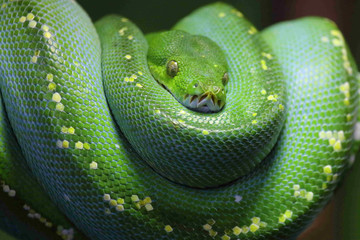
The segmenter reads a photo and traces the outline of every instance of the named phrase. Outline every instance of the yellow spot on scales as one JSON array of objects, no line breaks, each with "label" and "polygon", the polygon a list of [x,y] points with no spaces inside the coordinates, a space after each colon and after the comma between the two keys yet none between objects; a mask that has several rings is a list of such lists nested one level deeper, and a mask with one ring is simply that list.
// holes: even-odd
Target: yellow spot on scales
[{"label": "yellow spot on scales", "polygon": [[52,83],[49,84],[48,87],[49,90],[52,91],[56,90],[56,84],[52,82]]},{"label": "yellow spot on scales", "polygon": [[139,195],[132,195],[131,198],[132,202],[139,202],[140,200],[138,196]]},{"label": "yellow spot on scales", "polygon": [[31,59],[32,64],[33,63],[37,63],[38,56],[37,58],[37,56],[33,56]]},{"label": "yellow spot on scales", "polygon": [[145,209],[148,211],[152,211],[153,209],[153,207],[150,203],[145,205]]},{"label": "yellow spot on scales", "polygon": [[213,227],[209,224],[205,224],[204,226],[203,224],[203,229],[207,231],[210,231],[212,228]]},{"label": "yellow spot on scales", "polygon": [[262,95],[265,95],[267,93],[265,89],[262,89],[261,92]]},{"label": "yellow spot on scales", "polygon": [[235,14],[235,15],[239,17],[243,17],[243,14],[236,9],[232,9],[231,12]]},{"label": "yellow spot on scales", "polygon": [[351,114],[347,114],[346,117],[346,118],[348,122],[352,120],[352,115]]},{"label": "yellow spot on scales", "polygon": [[137,82],[136,87],[143,88],[143,87],[139,82],[138,84]]},{"label": "yellow spot on scales", "polygon": [[103,198],[105,202],[106,201],[110,201],[111,199],[110,194],[104,194]]},{"label": "yellow spot on scales", "polygon": [[126,201],[122,198],[118,198],[117,201],[118,204],[124,204],[125,202]]},{"label": "yellow spot on scales", "polygon": [[262,52],[261,55],[269,59],[269,60],[273,58],[271,54],[270,53]]},{"label": "yellow spot on scales", "polygon": [[65,126],[64,126],[61,128],[61,132],[66,134],[67,132],[68,134],[68,128]]},{"label": "yellow spot on scales", "polygon": [[286,210],[284,214],[281,214],[278,220],[279,223],[284,223],[286,220],[291,218],[293,214],[294,213],[290,210]]},{"label": "yellow spot on scales", "polygon": [[333,137],[329,139],[329,143],[330,145],[334,145],[336,141],[337,140]]},{"label": "yellow spot on scales", "polygon": [[217,232],[212,229],[209,231],[209,236],[214,237],[218,234]]},{"label": "yellow spot on scales", "polygon": [[69,127],[68,130],[69,135],[70,134],[74,134],[75,133],[75,129],[73,127]]},{"label": "yellow spot on scales", "polygon": [[335,36],[336,37],[343,38],[341,32],[338,30],[334,29],[330,31],[331,35]]},{"label": "yellow spot on scales", "polygon": [[1,5],[2,10],[4,8],[6,8],[7,4],[5,3]]},{"label": "yellow spot on scales", "polygon": [[313,192],[307,192],[305,197],[307,201],[312,201],[313,200],[313,196],[314,196]]},{"label": "yellow spot on scales", "polygon": [[335,152],[337,152],[341,150],[342,148],[341,142],[338,140],[338,142],[337,140],[333,146]]},{"label": "yellow spot on scales", "polygon": [[90,163],[90,169],[95,170],[99,167],[98,166],[97,162],[93,161]]},{"label": "yellow spot on scales", "polygon": [[250,231],[253,232],[257,231],[259,228],[259,227],[257,224],[253,223],[252,223],[249,228],[250,228]]},{"label": "yellow spot on scales", "polygon": [[345,138],[344,131],[340,130],[341,131],[332,131],[334,132],[328,131],[320,131],[319,134],[319,138],[324,140],[328,139],[329,145],[332,146],[335,152],[339,151],[342,149],[342,145],[341,142],[345,140]]},{"label": "yellow spot on scales", "polygon": [[64,105],[61,103],[57,103],[56,106],[56,110],[60,111],[64,111]]},{"label": "yellow spot on scales", "polygon": [[50,32],[44,32],[43,35],[45,38],[50,39],[52,35]]},{"label": "yellow spot on scales", "polygon": [[115,207],[117,204],[116,200],[112,199],[109,201],[109,205],[113,207]]},{"label": "yellow spot on scales", "polygon": [[83,149],[84,145],[82,142],[79,141],[75,143],[75,148],[78,149]]},{"label": "yellow spot on scales", "polygon": [[124,211],[124,206],[122,205],[116,205],[116,209],[115,207],[116,211],[120,212]]},{"label": "yellow spot on scales", "polygon": [[50,82],[54,81],[53,80],[53,74],[49,73],[51,74],[47,74],[46,77],[46,79]]},{"label": "yellow spot on scales", "polygon": [[19,22],[22,23],[24,23],[26,21],[26,17],[24,16],[23,16],[19,18]]},{"label": "yellow spot on scales", "polygon": [[219,18],[222,18],[226,16],[227,15],[223,12],[220,12],[218,15]]},{"label": "yellow spot on scales", "polygon": [[151,203],[152,201],[150,197],[145,197],[144,201],[147,205],[147,203]]},{"label": "yellow spot on scales", "polygon": [[258,217],[254,217],[251,219],[252,223],[259,224],[260,222],[260,218]]},{"label": "yellow spot on scales", "polygon": [[28,13],[26,17],[27,20],[30,21],[34,19],[34,17],[35,17],[33,13]]},{"label": "yellow spot on scales", "polygon": [[138,74],[141,76],[144,74],[140,71],[138,71]]},{"label": "yellow spot on scales", "polygon": [[267,98],[267,100],[275,102],[277,101],[277,97],[279,96],[275,95],[269,95]]},{"label": "yellow spot on scales", "polygon": [[202,133],[204,135],[209,135],[209,131],[205,130],[203,130]]},{"label": "yellow spot on scales", "polygon": [[331,174],[332,173],[332,169],[331,165],[327,165],[323,167],[323,170],[325,174]]},{"label": "yellow spot on scales", "polygon": [[37,22],[33,20],[31,20],[28,25],[28,27],[33,28],[35,28],[37,24]]},{"label": "yellow spot on scales", "polygon": [[165,231],[169,233],[173,231],[173,229],[170,225],[166,225],[164,228]]},{"label": "yellow spot on scales", "polygon": [[279,104],[279,108],[280,110],[284,110],[284,106],[281,104]]},{"label": "yellow spot on scales", "polygon": [[284,214],[284,216],[288,219],[292,217],[293,212],[290,210],[286,210]]},{"label": "yellow spot on scales", "polygon": [[349,91],[350,89],[350,87],[349,82],[345,82],[344,84],[341,84],[339,88],[342,93],[345,93]]},{"label": "yellow spot on scales", "polygon": [[268,70],[268,68],[266,64],[266,61],[262,59],[261,62],[261,66],[263,70]]},{"label": "yellow spot on scales", "polygon": [[127,55],[124,57],[128,60],[130,60],[132,58],[131,55]]},{"label": "yellow spot on scales", "polygon": [[117,205],[116,207],[116,211],[122,212],[123,210],[124,212],[124,206],[120,204],[121,205]]},{"label": "yellow spot on scales", "polygon": [[62,148],[69,148],[69,141],[65,140],[63,140],[62,143]]},{"label": "yellow spot on scales", "polygon": [[343,46],[341,45],[343,44],[341,40],[334,38],[336,39],[332,39],[332,44],[337,47],[339,46]]},{"label": "yellow spot on scales", "polygon": [[[345,82],[345,83],[340,85],[339,89],[341,90],[339,91],[343,93],[345,98],[344,99],[344,104],[348,106],[349,104],[350,106],[350,100],[349,102],[350,94],[350,87],[349,82]],[[348,68],[351,68],[349,64]],[[347,63],[349,63],[348,61]],[[344,63],[345,65],[345,62]]]},{"label": "yellow spot on scales", "polygon": [[252,35],[256,33],[257,31],[257,29],[253,26],[252,25],[248,31],[248,33]]},{"label": "yellow spot on scales", "polygon": [[133,39],[133,35],[129,35],[127,38],[129,39],[127,40],[132,40]]},{"label": "yellow spot on scales", "polygon": [[236,226],[232,229],[234,235],[238,236],[242,231],[242,229],[240,227]]},{"label": "yellow spot on scales", "polygon": [[222,240],[230,240],[231,238],[227,235],[226,234],[222,236],[221,239]]},{"label": "yellow spot on scales", "polygon": [[323,36],[322,38],[321,36],[321,41],[325,43],[329,42],[329,38],[325,36]]},{"label": "yellow spot on scales", "polygon": [[42,25],[41,28],[44,32],[48,32],[49,31],[49,27],[46,25]]},{"label": "yellow spot on scales", "polygon": [[55,92],[52,97],[52,101],[59,103],[61,100],[62,99],[60,94],[56,92]]},{"label": "yellow spot on scales", "polygon": [[119,33],[122,37],[125,33],[125,31],[129,28],[126,27],[121,28],[119,31]]},{"label": "yellow spot on scales", "polygon": [[254,125],[257,124],[257,120],[252,120],[252,124]]}]

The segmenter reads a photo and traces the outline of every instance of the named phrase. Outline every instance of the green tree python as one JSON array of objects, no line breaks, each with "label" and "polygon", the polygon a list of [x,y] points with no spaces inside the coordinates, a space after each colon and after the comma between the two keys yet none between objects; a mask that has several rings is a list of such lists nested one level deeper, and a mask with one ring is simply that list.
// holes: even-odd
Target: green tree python
[{"label": "green tree python", "polygon": [[115,15],[107,16],[94,24],[76,2],[69,0],[2,0],[0,6],[0,30],[1,124],[0,128],[1,226],[20,238],[37,239],[52,239],[56,235],[64,239],[222,239],[288,239],[296,237],[328,201],[349,164],[353,160],[359,134],[356,130],[358,104],[358,70],[341,33],[333,22],[323,18],[309,17],[274,25],[260,32],[237,10],[225,3],[215,3],[200,8],[178,22],[171,30],[145,35],[127,18]]}]

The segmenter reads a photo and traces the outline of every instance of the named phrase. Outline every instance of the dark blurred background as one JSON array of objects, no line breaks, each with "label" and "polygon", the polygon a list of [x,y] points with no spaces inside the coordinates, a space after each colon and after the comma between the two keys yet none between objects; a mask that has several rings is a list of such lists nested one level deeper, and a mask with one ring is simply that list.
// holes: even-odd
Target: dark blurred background
[{"label": "dark blurred background", "polygon": [[[329,18],[336,22],[346,39],[357,59],[360,60],[360,30],[357,23],[360,23],[360,0],[225,0],[224,2],[231,4],[242,12],[259,30],[280,21],[288,20],[311,15],[321,16]],[[139,0],[135,1],[125,0],[78,0],[77,2],[82,6],[94,21],[107,14],[114,13],[123,15],[135,22],[145,33],[168,29],[176,23],[180,19],[191,12],[195,9],[206,4],[217,1],[195,0],[159,0],[153,1]]]},{"label": "dark blurred background", "polygon": [[[327,17],[335,22],[343,33],[358,64],[360,64],[360,0],[249,0],[229,0],[224,2],[231,4],[238,9],[260,30],[268,26],[281,21],[312,15]],[[78,0],[78,2],[90,16],[94,22],[105,15],[112,13],[121,14],[135,22],[145,33],[168,29],[180,19],[194,10],[199,7],[214,1],[196,0],[163,0],[153,1],[143,0],[139,1],[121,0],[116,1],[106,0]],[[357,161],[353,167],[348,173],[343,183],[336,193],[332,200],[316,219],[298,239],[305,240],[327,240],[338,239],[353,240],[360,239],[360,187],[355,186],[360,182],[360,161]]]}]

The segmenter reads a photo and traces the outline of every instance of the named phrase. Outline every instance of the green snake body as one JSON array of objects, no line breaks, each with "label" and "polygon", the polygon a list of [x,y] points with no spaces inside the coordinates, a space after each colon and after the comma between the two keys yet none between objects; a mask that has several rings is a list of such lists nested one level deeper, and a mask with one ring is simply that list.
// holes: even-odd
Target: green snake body
[{"label": "green snake body", "polygon": [[[141,31],[129,19],[118,16],[107,16],[94,25],[80,7],[74,1],[36,0],[13,1],[0,2],[0,86],[5,108],[1,109],[0,172],[3,188],[16,189],[16,196],[11,196],[15,203],[28,206],[41,215],[43,225],[65,239],[84,238],[77,229],[92,239],[287,239],[296,236],[325,204],[342,176],[354,148],[358,146],[353,137],[358,109],[358,91],[357,68],[340,32],[331,21],[320,18],[306,18],[273,26],[259,33],[236,9],[221,3],[212,4],[199,9],[176,24],[174,29],[207,37],[216,43],[225,55],[229,70],[225,108],[215,113],[195,112],[185,107],[155,80],[149,68],[147,56],[148,44]],[[59,210],[53,205],[39,186],[29,191],[35,183],[31,173],[39,181]],[[24,226],[38,220],[31,218],[15,220]],[[19,215],[27,214],[15,209]],[[203,66],[194,64],[199,69]]]}]

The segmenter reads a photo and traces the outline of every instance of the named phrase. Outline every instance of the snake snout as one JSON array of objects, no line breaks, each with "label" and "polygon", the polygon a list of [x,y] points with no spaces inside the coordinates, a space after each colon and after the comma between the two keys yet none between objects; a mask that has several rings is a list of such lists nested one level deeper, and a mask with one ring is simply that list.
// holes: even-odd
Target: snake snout
[{"label": "snake snout", "polygon": [[211,91],[209,91],[202,94],[196,95],[188,95],[190,94],[185,95],[184,100],[184,105],[190,108],[191,109],[201,112],[217,112],[221,110],[225,104],[225,100],[223,99],[218,98],[216,94]]}]

